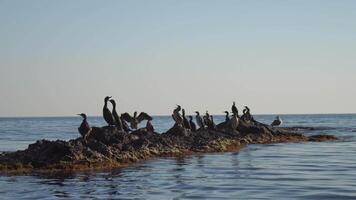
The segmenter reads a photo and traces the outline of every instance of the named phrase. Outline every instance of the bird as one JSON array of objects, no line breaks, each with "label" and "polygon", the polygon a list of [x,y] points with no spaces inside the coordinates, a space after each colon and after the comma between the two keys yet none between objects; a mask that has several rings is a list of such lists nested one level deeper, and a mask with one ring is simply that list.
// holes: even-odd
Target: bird
[{"label": "bird", "polygon": [[181,109],[181,106],[179,105],[177,105],[177,109],[176,107],[173,111],[172,117],[178,126],[183,126],[183,118],[181,114],[179,113]]},{"label": "bird", "polygon": [[249,121],[251,117],[250,110],[247,106],[244,106],[243,112],[243,116],[242,114],[241,119],[245,121]]},{"label": "bird", "polygon": [[247,121],[253,121],[254,122],[255,121],[252,115],[251,115],[249,107],[245,106],[246,111],[246,115]]},{"label": "bird", "polygon": [[191,127],[190,124],[185,115],[185,109],[182,109],[182,113],[183,121],[184,128],[189,129],[190,131]]},{"label": "bird", "polygon": [[210,116],[207,110],[206,113],[203,117],[203,121],[205,125],[209,127],[211,123],[210,120]]},{"label": "bird", "polygon": [[122,125],[123,129],[125,132],[129,132],[132,131],[126,121],[121,117],[120,118]]},{"label": "bird", "polygon": [[205,128],[205,125],[203,120],[202,117],[201,117],[199,112],[198,111],[194,112],[197,114],[196,117],[196,121],[199,127],[203,129]]},{"label": "bird", "polygon": [[112,110],[112,114],[114,118],[116,127],[120,130],[123,130],[123,127],[122,122],[119,116],[116,111],[116,103],[114,99],[110,99],[110,101],[113,107]]},{"label": "bird", "polygon": [[233,115],[229,122],[230,127],[232,130],[236,130],[238,126],[239,122],[239,120],[237,116],[235,115]]},{"label": "bird", "polygon": [[77,115],[81,116],[83,119],[83,120],[81,124],[78,128],[78,130],[82,137],[85,137],[90,130],[91,129],[89,123],[87,122],[87,118],[86,114],[82,113]]},{"label": "bird", "polygon": [[210,127],[212,130],[216,130],[217,128],[213,118],[213,115],[210,115]]},{"label": "bird", "polygon": [[238,117],[238,110],[235,104],[235,102],[234,100],[232,107],[231,106],[232,113]]},{"label": "bird", "polygon": [[135,111],[133,116],[132,116],[128,113],[127,112],[122,114],[121,117],[123,119],[127,122],[130,123],[130,127],[133,129],[137,129],[137,126],[141,121],[146,120],[152,120],[153,118],[151,116],[144,112],[141,112],[137,117],[137,111]]},{"label": "bird", "polygon": [[109,109],[107,107],[107,103],[111,97],[107,96],[106,96],[104,100],[103,115],[104,120],[108,123],[109,126],[111,126],[115,125],[115,121],[113,116]]},{"label": "bird", "polygon": [[189,116],[189,120],[190,118],[189,123],[190,123],[191,131],[195,132],[196,130],[196,126],[194,122],[193,121],[193,117],[191,116]]},{"label": "bird", "polygon": [[283,123],[280,117],[281,116],[277,116],[276,118],[271,124],[272,128],[274,126],[279,126]]},{"label": "bird", "polygon": [[225,120],[226,124],[230,119],[229,116],[229,112],[228,111],[224,111],[224,113],[226,113]]},{"label": "bird", "polygon": [[154,128],[151,122],[151,120],[147,120],[146,126],[146,130],[149,132],[154,132]]}]

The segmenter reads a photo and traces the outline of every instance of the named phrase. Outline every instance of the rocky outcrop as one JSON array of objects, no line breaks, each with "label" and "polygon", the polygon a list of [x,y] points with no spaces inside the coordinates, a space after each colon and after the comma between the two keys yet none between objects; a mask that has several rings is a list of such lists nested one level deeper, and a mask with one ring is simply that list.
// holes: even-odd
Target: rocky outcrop
[{"label": "rocky outcrop", "polygon": [[144,129],[140,129],[131,133],[122,132],[113,127],[93,127],[91,131],[86,138],[79,138],[68,141],[56,141],[40,140],[30,146],[25,150],[0,154],[0,172],[25,172],[42,171],[65,170],[81,170],[107,168],[124,166],[130,163],[156,156],[174,156],[208,152],[213,152],[236,151],[245,145],[250,144],[280,143],[285,142],[319,142],[336,140],[337,138],[331,135],[321,135],[307,136],[292,129],[280,128],[276,128],[256,122],[245,123],[241,120],[237,130],[231,130],[223,125],[218,126],[220,130],[215,130],[201,129],[196,132],[192,132],[176,125],[166,132],[161,134],[152,132],[148,132]]}]

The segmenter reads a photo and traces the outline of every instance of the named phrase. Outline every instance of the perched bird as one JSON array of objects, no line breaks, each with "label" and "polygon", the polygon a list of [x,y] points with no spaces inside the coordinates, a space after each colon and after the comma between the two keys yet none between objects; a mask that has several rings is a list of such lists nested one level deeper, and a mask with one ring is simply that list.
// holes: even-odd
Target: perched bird
[{"label": "perched bird", "polygon": [[226,113],[225,120],[226,124],[230,119],[229,116],[229,112],[228,111],[224,111],[225,115]]},{"label": "perched bird", "polygon": [[213,115],[210,115],[210,129],[214,130],[218,129],[217,128],[213,118]]},{"label": "perched bird", "polygon": [[130,125],[132,129],[137,129],[137,126],[141,121],[146,120],[152,120],[153,118],[146,113],[145,112],[141,112],[137,117],[137,112],[135,111],[133,116],[132,116],[128,113],[127,112],[122,114],[121,117],[123,119],[127,122],[131,124]]},{"label": "perched bird", "polygon": [[183,126],[183,118],[181,114],[179,113],[181,109],[181,106],[179,105],[177,105],[177,109],[176,107],[173,111],[172,117],[176,123],[177,125],[182,126]]},{"label": "perched bird", "polygon": [[112,114],[114,118],[116,127],[120,130],[123,130],[123,127],[122,122],[119,116],[116,111],[116,104],[115,100],[111,99],[110,101],[113,107],[112,110]]},{"label": "perched bird", "polygon": [[190,130],[191,128],[190,124],[188,120],[185,115],[185,109],[182,109],[182,113],[183,121],[184,128],[185,128]]},{"label": "perched bird", "polygon": [[91,129],[89,123],[87,122],[87,118],[86,114],[82,113],[77,115],[81,116],[83,119],[83,120],[81,124],[78,128],[78,130],[82,137],[85,137],[90,130]]},{"label": "perched bird", "polygon": [[115,125],[115,121],[112,114],[108,108],[107,107],[107,103],[111,97],[107,96],[106,98],[105,96],[104,102],[103,113],[103,117],[108,124],[110,126],[111,126]]},{"label": "perched bird", "polygon": [[231,108],[233,115],[234,115],[238,117],[238,110],[235,104],[235,102],[234,100],[232,107]]},{"label": "perched bird", "polygon": [[239,120],[237,116],[235,115],[233,115],[229,122],[230,127],[232,130],[236,130],[238,126],[239,122]]},{"label": "perched bird", "polygon": [[282,124],[282,120],[281,120],[280,116],[277,116],[275,120],[271,123],[271,126],[280,126]]},{"label": "perched bird", "polygon": [[126,121],[121,117],[120,118],[122,125],[123,129],[125,132],[129,132],[132,131]]},{"label": "perched bird", "polygon": [[206,113],[203,117],[203,121],[205,125],[209,127],[211,123],[210,120],[210,116],[207,110]]},{"label": "perched bird", "polygon": [[151,120],[147,120],[146,126],[146,130],[149,132],[154,132],[154,128],[151,122]]},{"label": "perched bird", "polygon": [[194,122],[193,121],[193,117],[191,116],[189,116],[189,120],[190,118],[189,123],[190,123],[191,131],[195,132],[196,130],[196,126]]},{"label": "perched bird", "polygon": [[197,114],[196,117],[196,121],[199,127],[203,129],[205,128],[205,125],[203,120],[202,117],[201,117],[199,112],[198,111],[194,112]]},{"label": "perched bird", "polygon": [[241,117],[242,120],[247,121],[251,120],[251,117],[250,110],[246,105],[243,110],[243,115]]}]

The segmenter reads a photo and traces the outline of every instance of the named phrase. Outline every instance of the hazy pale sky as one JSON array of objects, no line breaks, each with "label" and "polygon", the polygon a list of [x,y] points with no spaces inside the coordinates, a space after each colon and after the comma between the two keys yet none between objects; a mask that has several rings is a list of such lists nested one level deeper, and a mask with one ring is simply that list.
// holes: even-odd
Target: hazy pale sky
[{"label": "hazy pale sky", "polygon": [[103,99],[106,95],[112,95],[118,102],[119,112],[145,111],[152,114],[169,114],[176,104],[181,104],[190,113],[197,110],[220,114],[223,110],[230,109],[232,100],[237,101],[238,106],[249,105],[253,113],[344,113],[356,112],[356,0],[293,0],[250,1],[169,0],[156,1],[136,0],[118,1],[64,0],[59,1],[37,0],[28,1],[20,0],[0,0],[0,116],[69,116],[83,112],[89,115],[100,115],[102,111]]}]

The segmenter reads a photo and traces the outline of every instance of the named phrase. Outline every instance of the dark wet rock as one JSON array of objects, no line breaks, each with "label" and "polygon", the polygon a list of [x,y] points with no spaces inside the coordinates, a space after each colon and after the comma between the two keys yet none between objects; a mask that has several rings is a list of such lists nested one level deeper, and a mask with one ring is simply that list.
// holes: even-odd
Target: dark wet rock
[{"label": "dark wet rock", "polygon": [[320,142],[329,141],[337,140],[337,138],[335,136],[331,135],[312,135],[314,136],[310,136],[308,139],[308,141]]},{"label": "dark wet rock", "polygon": [[125,132],[120,131],[113,127],[93,127],[90,133],[84,138],[79,138],[68,141],[56,141],[40,140],[35,143],[30,145],[26,150],[0,154],[0,172],[13,171],[20,171],[29,172],[39,170],[75,170],[112,167],[118,167],[130,163],[156,156],[174,156],[205,152],[213,152],[236,151],[245,145],[250,144],[258,144],[288,142],[306,142],[311,141],[316,142],[337,140],[336,136],[326,135],[307,136],[293,129],[281,128],[276,128],[257,122],[248,122],[240,121],[237,130],[232,130],[225,125],[218,125],[218,130],[202,129],[192,132],[180,126],[175,125],[165,133],[160,134],[153,132],[147,132],[146,129],[139,129],[129,134]]},{"label": "dark wet rock", "polygon": [[292,130],[299,131],[301,130],[304,131],[302,130],[307,131],[321,131],[325,130],[336,129],[332,127],[315,127],[299,126],[294,126],[292,127],[287,127],[287,129]]}]

